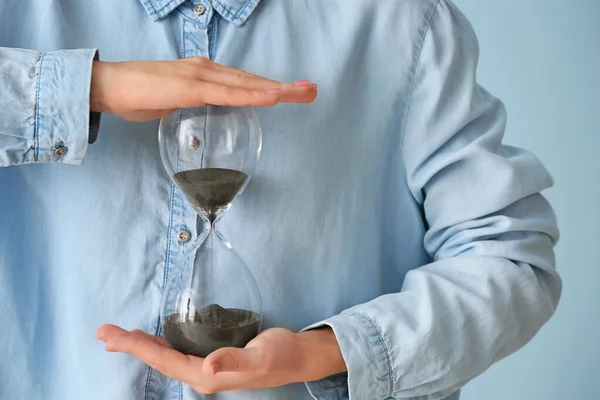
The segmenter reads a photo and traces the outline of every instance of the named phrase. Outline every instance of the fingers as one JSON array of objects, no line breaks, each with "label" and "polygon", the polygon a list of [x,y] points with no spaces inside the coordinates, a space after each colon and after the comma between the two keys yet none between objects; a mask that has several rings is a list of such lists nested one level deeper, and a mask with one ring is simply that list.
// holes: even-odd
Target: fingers
[{"label": "fingers", "polygon": [[96,338],[105,342],[106,342],[109,337],[116,335],[121,335],[131,333],[152,341],[159,345],[169,347],[165,339],[151,335],[138,329],[135,329],[129,332],[117,326],[109,324],[107,324],[100,327],[97,332]]},{"label": "fingers", "polygon": [[276,104],[280,101],[280,95],[281,91],[279,89],[259,90],[254,90],[228,86],[210,82],[197,82],[196,84],[181,91],[180,92],[180,107],[186,108],[195,107],[207,104],[226,106],[272,106]]},{"label": "fingers", "polygon": [[152,339],[143,334],[139,331],[135,333],[126,331],[119,327],[112,325],[105,325],[98,329],[98,338],[106,343],[106,351],[119,352],[131,354],[145,362],[153,368],[158,370],[164,374],[177,380],[181,380],[187,382],[195,382],[193,371],[202,366],[203,359],[197,358],[195,360],[162,344],[159,340]]},{"label": "fingers", "polygon": [[243,87],[263,90],[274,88],[280,88],[281,82],[250,74],[244,73],[244,71],[228,68],[197,68],[197,75],[200,79],[233,86]]},{"label": "fingers", "polygon": [[162,338],[149,334],[138,329],[135,329],[130,332],[134,334],[135,334],[147,339],[151,340],[160,345],[164,346],[169,347],[169,346],[166,340]]},{"label": "fingers", "polygon": [[[107,343],[107,338],[125,334],[127,332],[120,328],[110,324],[106,324],[101,326],[97,331],[96,338],[106,343]],[[106,345],[105,350],[107,351],[114,352],[114,351]]]},{"label": "fingers", "polygon": [[210,82],[231,87],[237,87],[252,90],[267,91],[273,89],[281,89],[280,101],[285,102],[305,102],[314,100],[314,96],[317,86],[307,81],[299,81],[294,84],[290,83],[282,83],[260,77],[251,77],[244,75],[218,70],[207,68],[202,68],[198,73],[198,78],[204,81]]},{"label": "fingers", "polygon": [[242,75],[253,78],[264,78],[258,75],[253,74],[246,71],[223,65],[215,62],[207,58],[203,57],[195,57],[193,58],[189,58],[184,60],[187,61],[192,62],[200,66],[224,72],[227,72],[239,75]]},{"label": "fingers", "polygon": [[270,89],[281,89],[279,102],[309,103],[314,101],[317,95],[317,85],[307,80],[300,80],[293,83],[281,82],[252,74],[242,70],[225,66],[208,59],[199,57],[184,60],[198,65],[197,76],[201,80],[231,87],[243,88],[252,90],[267,91]]},{"label": "fingers", "polygon": [[203,366],[203,374],[208,377],[212,377],[218,373],[229,372],[241,372],[248,373],[253,372],[262,367],[262,358],[259,349],[221,348],[208,355]]}]

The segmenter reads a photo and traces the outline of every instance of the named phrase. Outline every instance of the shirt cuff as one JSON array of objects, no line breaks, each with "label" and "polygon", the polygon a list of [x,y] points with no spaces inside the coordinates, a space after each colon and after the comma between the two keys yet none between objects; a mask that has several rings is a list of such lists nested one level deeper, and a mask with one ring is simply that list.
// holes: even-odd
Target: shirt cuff
[{"label": "shirt cuff", "polygon": [[[94,112],[90,110],[89,129],[88,144],[94,144],[98,138],[101,116],[101,112]],[[99,61],[99,52],[97,49],[93,61]],[[91,78],[92,71],[90,71],[90,80]]]},{"label": "shirt cuff", "polygon": [[341,399],[359,400],[364,399],[388,399],[393,391],[393,385],[390,352],[380,331],[372,320],[362,314],[347,312],[306,327],[302,331],[313,329],[325,326],[331,327],[337,339],[344,360],[348,369],[347,374],[339,374],[317,381],[306,383],[307,388],[313,398],[318,400]]},{"label": "shirt cuff", "polygon": [[34,144],[35,160],[39,162],[56,162],[70,164],[82,164],[87,149],[90,136],[91,123],[90,106],[90,94],[92,62],[97,55],[97,50],[91,49],[63,50],[44,53],[40,59],[38,69],[38,78],[36,84],[36,99]]}]

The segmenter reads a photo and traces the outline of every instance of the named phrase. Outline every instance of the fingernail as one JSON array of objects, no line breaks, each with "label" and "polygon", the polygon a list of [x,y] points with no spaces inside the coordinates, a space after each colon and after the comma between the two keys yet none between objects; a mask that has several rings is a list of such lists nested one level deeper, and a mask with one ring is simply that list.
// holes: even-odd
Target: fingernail
[{"label": "fingernail", "polygon": [[317,84],[312,84],[308,86],[310,92],[311,91],[316,91],[318,86]]},{"label": "fingernail", "polygon": [[311,84],[310,80],[300,80],[295,82],[294,81],[294,85],[299,86],[309,86]]},{"label": "fingernail", "polygon": [[270,89],[266,91],[267,94],[272,95],[277,95],[281,93],[281,89],[277,88],[273,89]]},{"label": "fingernail", "polygon": [[97,333],[96,338],[97,339],[101,341],[105,342],[105,338],[103,334],[99,333]]},{"label": "fingernail", "polygon": [[215,376],[219,369],[219,364],[217,363],[213,363],[210,367],[211,376]]},{"label": "fingernail", "polygon": [[116,349],[111,346],[108,344],[106,344],[105,349],[105,351],[112,352],[116,352]]}]

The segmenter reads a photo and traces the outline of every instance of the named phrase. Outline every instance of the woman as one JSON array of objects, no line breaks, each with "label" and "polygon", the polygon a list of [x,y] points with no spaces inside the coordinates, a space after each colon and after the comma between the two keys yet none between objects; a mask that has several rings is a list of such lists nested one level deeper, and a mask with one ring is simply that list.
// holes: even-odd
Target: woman
[{"label": "woman", "polygon": [[[460,388],[494,363],[522,347],[553,314],[562,290],[552,251],[559,232],[551,209],[539,192],[551,185],[549,174],[532,154],[501,144],[506,118],[502,103],[476,84],[477,40],[465,16],[448,0],[312,1],[169,0],[85,1],[8,0],[1,3],[0,103],[0,179],[4,188],[0,197],[0,284],[4,307],[0,311],[5,349],[0,364],[3,394],[8,398],[80,399],[195,399],[214,392],[218,399],[377,399],[396,398],[457,399]],[[179,108],[208,104],[257,105],[264,133],[261,160],[251,184],[222,221],[221,228],[256,275],[263,298],[266,330],[244,349],[220,349],[204,359],[185,356],[164,346],[158,306],[165,282],[186,245],[177,239],[195,235],[195,213],[164,174],[157,149],[157,119]],[[108,351],[133,354],[107,355],[94,339],[94,332]]]}]

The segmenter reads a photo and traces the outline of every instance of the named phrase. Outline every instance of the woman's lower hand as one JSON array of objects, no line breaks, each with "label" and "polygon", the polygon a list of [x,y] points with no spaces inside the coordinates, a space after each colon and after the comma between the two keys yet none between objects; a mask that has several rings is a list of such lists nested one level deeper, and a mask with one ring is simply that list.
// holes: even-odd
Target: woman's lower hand
[{"label": "woman's lower hand", "polygon": [[210,354],[205,358],[185,355],[169,347],[166,341],[138,330],[128,331],[113,325],[104,325],[98,329],[97,338],[105,342],[107,351],[128,353],[137,357],[165,375],[184,382],[200,393],[208,394],[230,390],[264,388],[280,386],[290,383],[312,381],[345,371],[346,367],[334,334],[330,328],[319,329],[298,333],[280,328],[268,329],[261,333],[244,348],[222,348]]}]

